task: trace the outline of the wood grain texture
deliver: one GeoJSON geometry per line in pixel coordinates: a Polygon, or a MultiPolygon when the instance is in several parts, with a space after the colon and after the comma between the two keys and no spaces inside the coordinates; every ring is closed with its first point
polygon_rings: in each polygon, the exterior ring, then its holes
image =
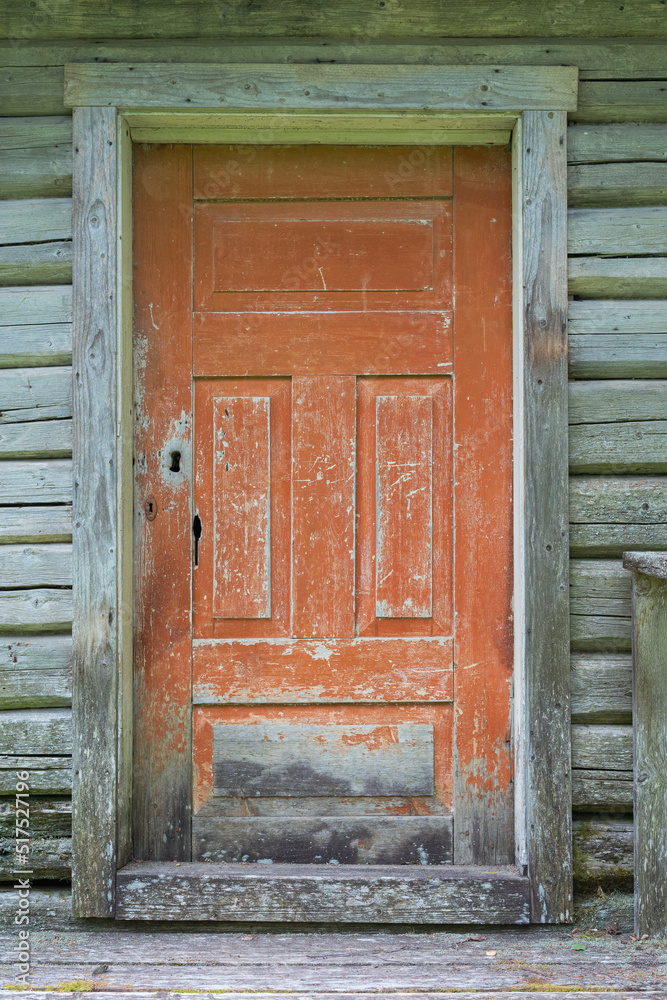
{"type": "Polygon", "coordinates": [[[5,369],[0,371],[0,410],[2,422],[54,418],[72,417],[72,368],[67,366],[43,368],[27,368],[5,369]]]}
{"type": "Polygon", "coordinates": [[[667,206],[628,208],[571,208],[568,212],[568,234],[567,245],[569,254],[610,254],[616,256],[662,254],[667,253],[667,206]]]}
{"type": "Polygon", "coordinates": [[[213,724],[213,796],[274,796],[278,797],[430,795],[434,794],[433,727],[427,723],[400,723],[396,725],[358,726],[326,723],[314,724],[260,722],[253,724],[213,724]]]}
{"type": "Polygon", "coordinates": [[[579,892],[597,891],[598,887],[626,890],[633,889],[634,837],[633,823],[631,819],[599,819],[591,818],[591,820],[577,820],[573,822],[573,843],[575,862],[575,886],[579,892]]]}
{"type": "Polygon", "coordinates": [[[664,777],[667,760],[667,667],[664,638],[667,621],[667,568],[663,553],[656,553],[648,558],[632,558],[624,560],[625,565],[633,568],[633,627],[634,765],[635,843],[635,930],[637,934],[664,935],[667,930],[667,837],[664,820],[667,801],[664,777]]]}
{"type": "MultiPolygon", "coordinates": [[[[70,116],[31,116],[29,117],[0,118],[0,150],[13,150],[41,149],[55,146],[72,147],[72,120],[70,116]]],[[[2,65],[8,66],[6,43],[0,43],[2,65]]],[[[50,62],[41,60],[39,65],[47,66],[50,62]]]]}
{"type": "Polygon", "coordinates": [[[69,63],[65,71],[65,103],[70,106],[183,107],[240,107],[275,108],[277,100],[292,108],[316,109],[340,107],[342,101],[349,108],[481,109],[501,110],[557,108],[567,110],[577,107],[577,73],[574,67],[472,67],[458,66],[424,67],[394,65],[342,66],[327,64],[296,68],[283,64],[154,65],[146,70],[140,65],[69,63]]]}
{"type": "Polygon", "coordinates": [[[10,544],[0,546],[0,579],[2,588],[53,586],[70,587],[72,583],[72,546],[65,544],[31,545],[15,545],[10,544]]]}
{"type": "Polygon", "coordinates": [[[570,383],[568,396],[569,402],[568,416],[570,424],[596,424],[655,420],[659,422],[667,419],[667,380],[624,380],[612,382],[597,380],[570,383]]]}
{"type": "MultiPolygon", "coordinates": [[[[190,858],[190,708],[191,662],[192,482],[191,287],[192,224],[191,151],[187,146],[168,149],[134,147],[133,196],[134,391],[134,681],[135,689],[133,808],[135,857],[181,860],[190,858]],[[180,453],[179,471],[172,471],[174,451],[180,453]],[[151,519],[147,518],[151,501],[157,514],[151,519]]],[[[210,536],[212,517],[205,527],[210,536]]]]}
{"type": "Polygon", "coordinates": [[[59,632],[71,632],[73,616],[72,590],[64,588],[37,588],[33,589],[5,590],[0,591],[0,633],[5,634],[59,632]]]}
{"type": "Polygon", "coordinates": [[[4,424],[0,423],[0,456],[4,459],[19,459],[35,457],[44,458],[63,458],[70,457],[72,453],[72,420],[52,420],[50,421],[35,421],[27,423],[16,422],[4,424]]]}
{"type": "Polygon", "coordinates": [[[195,861],[235,863],[265,861],[269,859],[274,863],[357,864],[403,865],[408,864],[449,864],[452,859],[452,818],[448,816],[372,816],[307,818],[303,817],[274,817],[232,818],[207,815],[201,812],[193,819],[193,856],[195,861]]]}
{"type": "Polygon", "coordinates": [[[273,704],[358,702],[451,701],[453,697],[452,662],[452,640],[448,638],[425,639],[412,637],[399,639],[392,638],[311,640],[195,640],[193,652],[193,703],[198,704],[273,704]]]}
{"type": "Polygon", "coordinates": [[[43,637],[4,637],[0,644],[0,706],[3,710],[34,707],[65,707],[71,705],[72,655],[72,642],[69,636],[52,635],[43,637]]]}
{"type": "Polygon", "coordinates": [[[572,775],[573,796],[572,801],[573,809],[586,813],[627,814],[633,811],[633,770],[617,771],[573,768],[572,775]]]}
{"type": "Polygon", "coordinates": [[[354,557],[356,394],[355,378],[342,376],[298,376],[293,378],[293,455],[292,548],[293,570],[292,593],[292,632],[295,637],[354,637],[354,557]]]}
{"type": "Polygon", "coordinates": [[[116,327],[117,323],[116,270],[117,237],[116,118],[114,110],[80,110],[74,115],[73,232],[76,281],[73,300],[74,432],[73,573],[74,577],[73,662],[73,913],[82,916],[112,916],[114,907],[113,888],[117,841],[116,760],[118,691],[117,674],[117,549],[116,327]]]}
{"type": "Polygon", "coordinates": [[[606,80],[582,81],[579,90],[577,111],[571,116],[574,121],[590,123],[603,122],[647,122],[656,123],[667,122],[667,103],[665,99],[665,87],[663,81],[643,80],[621,81],[612,79],[606,80]]]}
{"type": "Polygon", "coordinates": [[[187,915],[187,919],[268,920],[362,922],[495,923],[525,923],[529,922],[528,880],[511,867],[499,868],[440,866],[406,866],[400,874],[367,866],[290,866],[286,868],[274,864],[269,871],[229,865],[181,864],[178,871],[171,865],[145,864],[122,868],[117,877],[117,918],[130,919],[136,916],[173,920],[187,915]]]}
{"type": "Polygon", "coordinates": [[[41,285],[46,283],[70,285],[72,278],[72,247],[70,241],[57,241],[45,243],[0,246],[0,284],[5,285],[41,285]]]}
{"type": "Polygon", "coordinates": [[[67,240],[72,238],[72,200],[68,198],[46,199],[13,199],[0,202],[0,244],[35,243],[58,240],[67,240]]]}
{"type": "Polygon", "coordinates": [[[72,319],[72,289],[68,287],[43,286],[37,287],[0,288],[0,314],[3,326],[26,325],[58,323],[70,323],[72,319]]]}
{"type": "Polygon", "coordinates": [[[46,460],[42,461],[8,461],[0,463],[0,503],[14,505],[34,503],[45,504],[49,503],[68,504],[72,502],[73,487],[72,482],[72,463],[68,460],[46,460]]]}
{"type": "Polygon", "coordinates": [[[628,552],[623,553],[623,566],[634,573],[637,572],[659,579],[667,579],[667,555],[662,552],[628,552]]]}
{"type": "Polygon", "coordinates": [[[71,354],[72,346],[71,325],[67,323],[56,323],[19,326],[8,326],[0,328],[0,368],[19,368],[39,366],[58,366],[71,364],[71,354]]]}
{"type": "MultiPolygon", "coordinates": [[[[52,709],[32,709],[21,711],[9,711],[0,713],[0,754],[15,754],[19,748],[24,756],[40,755],[70,755],[72,751],[72,712],[67,709],[50,708],[52,709]]],[[[17,782],[14,775],[14,787],[17,782]]]]}
{"type": "Polygon", "coordinates": [[[574,654],[571,659],[571,704],[572,722],[582,724],[627,724],[632,722],[632,665],[631,656],[624,654],[574,654]]]}
{"type": "Polygon", "coordinates": [[[652,300],[619,301],[615,300],[570,300],[568,307],[569,334],[585,335],[592,334],[654,334],[667,333],[667,307],[665,303],[652,300]]]}
{"type": "Polygon", "coordinates": [[[0,198],[6,199],[51,198],[63,196],[71,196],[72,184],[72,142],[56,145],[23,149],[12,149],[0,148],[0,198]]]}
{"type": "Polygon", "coordinates": [[[570,565],[570,629],[572,649],[584,651],[605,650],[611,652],[630,651],[630,620],[631,612],[630,577],[619,561],[605,560],[586,560],[572,559],[570,565]]]}
{"type": "Polygon", "coordinates": [[[658,334],[580,335],[569,333],[569,377],[580,379],[637,378],[665,378],[667,374],[667,334],[658,334]]]}
{"type": "Polygon", "coordinates": [[[571,473],[586,474],[590,473],[609,474],[617,473],[634,474],[639,473],[654,474],[667,472],[667,420],[639,420],[633,421],[574,425],[569,428],[569,460],[571,473]]]}
{"type": "Polygon", "coordinates": [[[529,735],[520,768],[525,769],[526,829],[529,873],[531,877],[531,919],[540,922],[569,921],[572,909],[569,661],[568,593],[567,452],[566,444],[567,402],[566,171],[566,123],[563,114],[528,112],[523,117],[521,166],[524,195],[522,227],[523,281],[523,323],[524,487],[525,520],[523,542],[525,573],[525,630],[521,642],[525,659],[524,703],[518,717],[529,735]]]}
{"type": "Polygon", "coordinates": [[[617,771],[632,771],[633,763],[633,727],[629,725],[573,725],[571,730],[572,748],[572,767],[592,770],[617,771]]]}
{"type": "Polygon", "coordinates": [[[658,206],[667,204],[667,163],[652,162],[614,163],[607,163],[570,166],[568,170],[568,204],[572,207],[596,207],[643,206],[658,206]]]}
{"type": "MultiPolygon", "coordinates": [[[[33,878],[37,880],[66,880],[70,877],[72,857],[71,837],[41,837],[37,835],[30,838],[30,866],[33,878]]],[[[11,837],[0,837],[0,882],[16,883],[15,838],[11,837]]]]}
{"type": "Polygon", "coordinates": [[[54,747],[52,745],[44,755],[16,755],[16,746],[13,753],[0,756],[0,795],[15,795],[17,770],[29,769],[30,773],[31,794],[58,795],[70,795],[72,786],[71,758],[67,756],[53,756],[54,747]]]}
{"type": "Polygon", "coordinates": [[[2,100],[2,114],[8,116],[23,116],[32,114],[42,116],[64,116],[69,109],[65,108],[63,96],[64,82],[64,69],[62,65],[40,66],[28,65],[3,68],[0,74],[0,96],[2,100]]]}
{"type": "Polygon", "coordinates": [[[667,297],[667,260],[662,257],[608,257],[583,256],[570,258],[568,264],[568,287],[570,294],[584,297],[608,299],[613,297],[617,299],[663,299],[667,297]]]}
{"type": "Polygon", "coordinates": [[[455,565],[454,604],[457,618],[454,681],[456,701],[454,759],[455,863],[507,863],[514,858],[513,784],[511,780],[509,688],[513,671],[512,574],[512,432],[511,265],[511,158],[505,150],[456,150],[454,158],[454,285],[456,289],[454,359],[456,385],[454,393],[455,565]],[[484,604],[484,616],[479,615],[480,601],[484,604]],[[485,512],[480,524],[479,509],[485,512]]]}
{"type": "Polygon", "coordinates": [[[658,124],[623,124],[611,125],[573,125],[568,128],[568,162],[573,163],[596,163],[650,161],[667,161],[667,126],[658,124]]]}

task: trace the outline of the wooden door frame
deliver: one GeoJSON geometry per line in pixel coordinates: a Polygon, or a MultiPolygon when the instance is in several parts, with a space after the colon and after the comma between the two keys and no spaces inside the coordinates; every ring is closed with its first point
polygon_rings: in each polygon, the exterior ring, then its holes
{"type": "MultiPolygon", "coordinates": [[[[452,871],[453,907],[438,910],[437,921],[568,922],[572,916],[568,562],[566,156],[567,111],[576,109],[578,71],[575,67],[243,64],[199,65],[74,63],[65,67],[65,94],[74,116],[73,225],[74,517],[74,590],[73,913],[82,917],[149,916],[148,912],[116,906],[117,870],[131,860],[132,686],[132,374],[131,200],[132,142],[310,142],[447,144],[506,143],[511,135],[513,150],[513,226],[515,625],[513,714],[514,732],[516,877],[525,884],[525,906],[504,909],[478,892],[469,911],[462,904],[462,871],[452,871]]],[[[492,883],[509,875],[488,869],[468,879],[470,886],[492,883]]],[[[190,908],[171,917],[198,916],[190,908]]],[[[156,872],[156,881],[165,886],[166,872],[156,872]]]]}

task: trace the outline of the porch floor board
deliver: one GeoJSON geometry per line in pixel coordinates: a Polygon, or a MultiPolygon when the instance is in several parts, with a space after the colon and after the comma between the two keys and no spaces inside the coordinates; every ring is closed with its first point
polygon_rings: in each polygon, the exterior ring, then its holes
{"type": "MultiPolygon", "coordinates": [[[[105,997],[117,991],[128,998],[166,997],[184,990],[183,1000],[194,992],[225,991],[225,1000],[240,1000],[251,994],[259,1000],[279,995],[286,1000],[377,1000],[382,997],[407,1000],[416,993],[428,1000],[441,1000],[449,992],[461,1000],[468,996],[481,1000],[503,994],[535,1000],[556,994],[565,997],[619,1000],[636,996],[651,1000],[667,996],[667,940],[632,941],[629,934],[615,936],[569,928],[530,927],[405,933],[358,931],[323,933],[210,932],[100,929],[90,930],[32,931],[31,989],[20,995],[35,1000],[52,996],[54,987],[88,989],[83,995],[105,997]]],[[[0,934],[0,1000],[16,996],[16,933],[13,929],[0,934]]]]}

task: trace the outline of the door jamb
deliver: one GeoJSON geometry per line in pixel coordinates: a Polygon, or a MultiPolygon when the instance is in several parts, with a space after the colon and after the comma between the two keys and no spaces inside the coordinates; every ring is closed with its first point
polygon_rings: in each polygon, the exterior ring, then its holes
{"type": "Polygon", "coordinates": [[[568,569],[566,153],[567,110],[576,108],[576,67],[266,66],[128,67],[112,64],[73,64],[66,67],[66,101],[74,106],[73,232],[74,509],[74,608],[73,913],[77,916],[114,917],[116,873],[131,857],[132,637],[131,143],[136,136],[155,141],[202,141],[202,129],[217,143],[227,131],[218,110],[226,92],[243,115],[249,142],[276,142],[282,117],[286,136],[293,143],[308,125],[328,141],[355,143],[348,126],[365,110],[370,133],[386,136],[388,109],[394,113],[396,133],[405,137],[420,119],[428,119],[421,142],[466,142],[465,131],[488,131],[488,141],[497,142],[510,121],[513,143],[513,209],[515,629],[514,695],[515,829],[517,867],[529,877],[532,922],[568,922],[572,912],[568,569]],[[273,128],[253,128],[251,112],[281,104],[273,128]],[[192,99],[182,90],[184,69],[209,82],[192,99]],[[238,82],[257,71],[271,83],[267,91],[238,82]],[[327,133],[327,119],[340,123],[327,133]]]}

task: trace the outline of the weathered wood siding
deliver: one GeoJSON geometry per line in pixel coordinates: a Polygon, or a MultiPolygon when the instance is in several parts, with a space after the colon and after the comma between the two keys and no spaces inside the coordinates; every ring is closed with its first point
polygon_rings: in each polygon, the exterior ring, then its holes
{"type": "MultiPolygon", "coordinates": [[[[445,33],[432,6],[420,5],[415,19],[394,32],[383,14],[363,31],[341,13],[335,42],[289,41],[254,42],[251,35],[324,34],[326,18],[317,8],[291,22],[287,10],[277,20],[243,13],[243,26],[224,24],[227,35],[245,36],[235,44],[204,40],[33,41],[36,33],[54,38],[59,18],[29,29],[25,42],[0,42],[0,92],[5,118],[0,119],[0,649],[0,795],[11,795],[18,766],[32,771],[34,866],[40,877],[61,877],[69,871],[71,648],[71,326],[71,121],[63,104],[63,64],[69,61],[206,61],[473,62],[477,64],[567,64],[580,66],[579,110],[572,115],[568,138],[570,225],[570,495],[572,691],[576,879],[580,885],[627,884],[630,875],[632,780],[630,628],[630,580],[619,559],[623,550],[667,549],[667,362],[667,158],[667,53],[656,16],[621,7],[603,12],[610,35],[655,37],[595,39],[595,10],[585,24],[559,4],[561,21],[548,27],[555,37],[576,23],[582,37],[519,41],[517,35],[539,36],[546,24],[525,29],[505,4],[477,17],[489,35],[512,34],[515,38],[428,40],[445,33]],[[415,35],[410,45],[378,42],[378,38],[415,35]]],[[[4,831],[0,859],[0,878],[9,876],[12,843],[4,831]]],[[[181,34],[156,6],[154,34],[181,34]]],[[[124,12],[119,34],[141,34],[124,12]]],[[[78,30],[94,35],[99,21],[86,16],[78,30]]],[[[117,23],[108,19],[96,32],[109,38],[117,23]]],[[[10,799],[0,799],[0,822],[4,823],[10,799]]],[[[460,8],[469,34],[469,7],[460,8]]]]}

